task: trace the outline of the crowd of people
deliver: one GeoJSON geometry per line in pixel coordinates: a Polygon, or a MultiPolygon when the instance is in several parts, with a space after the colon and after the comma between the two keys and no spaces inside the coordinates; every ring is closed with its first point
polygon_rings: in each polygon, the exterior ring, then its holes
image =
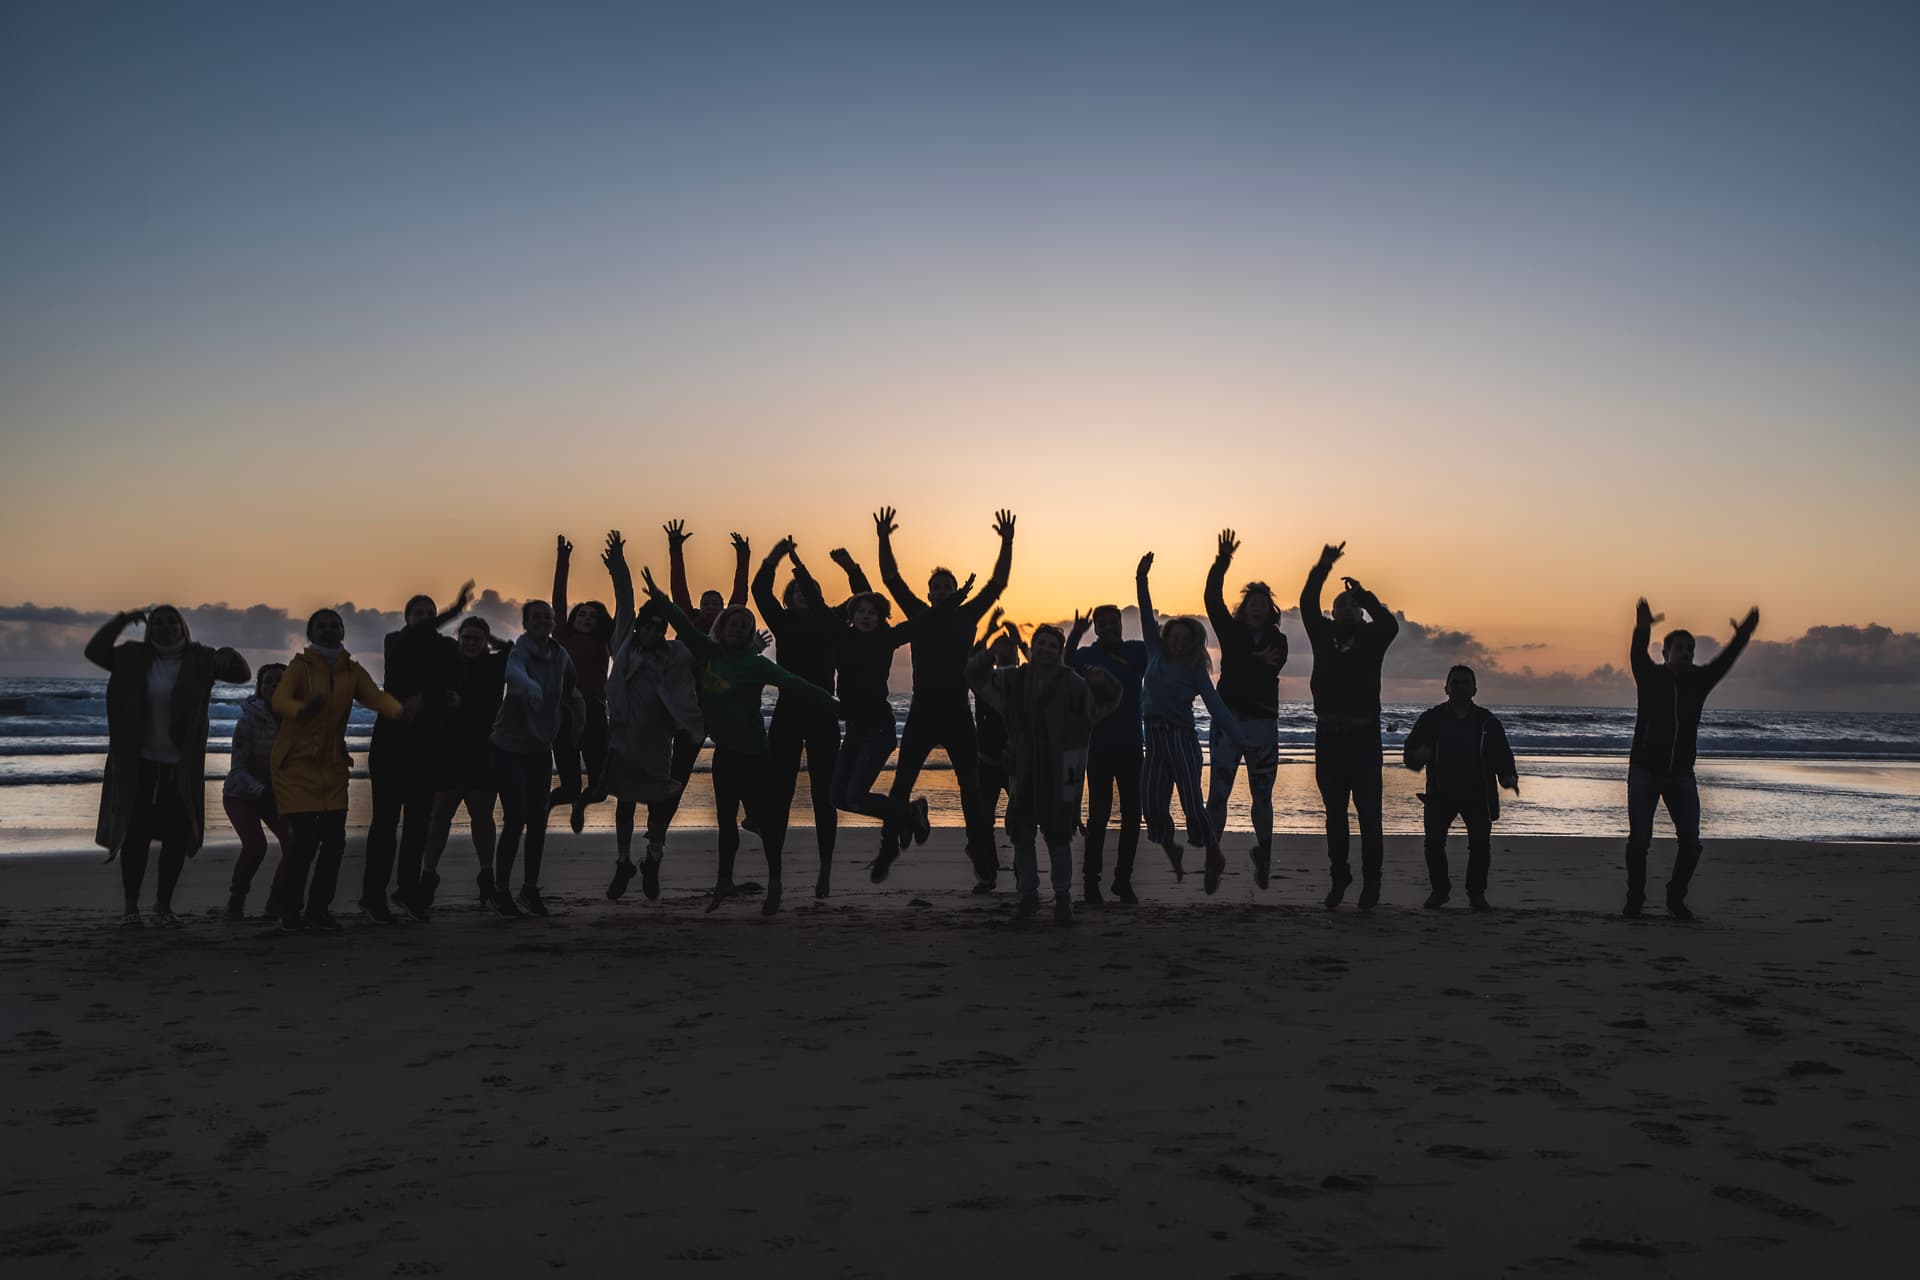
{"type": "MultiPolygon", "coordinates": [[[[778,540],[751,577],[750,543],[735,533],[732,594],[688,589],[684,521],[665,525],[671,573],[664,592],[644,566],[638,595],[620,532],[608,533],[601,557],[615,600],[569,602],[572,543],[558,537],[552,598],[523,604],[521,635],[509,642],[468,609],[471,581],[444,612],[424,594],[407,601],[402,628],[386,635],[379,683],[346,651],[343,616],[325,608],[309,617],[303,651],[254,671],[238,651],[193,643],[181,611],[167,604],[115,615],[89,642],[85,656],[108,672],[109,745],[96,839],[121,866],[126,928],[144,927],[139,901],[153,843],[161,846],[152,917],[161,928],[180,927],[172,899],[185,863],[203,844],[208,710],[214,683],[256,681],[234,728],[223,805],[240,842],[225,913],[240,920],[272,835],[283,851],[265,905],[282,930],[340,930],[332,908],[347,839],[349,714],[356,703],[378,715],[367,759],[373,799],[359,906],[376,923],[431,919],[455,816],[466,808],[481,902],[503,917],[547,916],[539,882],[550,813],[562,810],[576,833],[592,805],[614,802],[615,861],[606,896],[619,900],[638,874],[645,897],[657,900],[668,833],[700,752],[709,741],[718,856],[709,912],[749,889],[733,880],[742,829],[759,839],[767,866],[760,911],[780,911],[787,826],[804,757],[819,860],[814,897],[830,896],[840,811],[880,821],[870,880],[884,882],[900,855],[930,836],[929,802],[913,792],[931,751],[944,750],[956,776],[976,894],[995,893],[1000,872],[996,824],[1013,844],[1017,919],[1040,913],[1039,844],[1047,848],[1054,921],[1074,920],[1074,837],[1082,836],[1080,903],[1135,904],[1134,869],[1142,829],[1181,879],[1187,847],[1202,849],[1205,893],[1218,892],[1227,804],[1244,762],[1254,833],[1252,876],[1263,890],[1271,872],[1280,677],[1289,657],[1279,604],[1266,582],[1249,580],[1229,609],[1224,584],[1240,542],[1225,529],[1204,588],[1207,618],[1155,615],[1147,553],[1135,573],[1141,640],[1125,640],[1114,603],[1025,635],[995,607],[1011,575],[1016,518],[997,512],[998,556],[984,585],[936,567],[919,596],[899,573],[894,509],[874,515],[882,593],[845,549],[832,551],[850,593],[832,605],[789,537],[778,540]],[[912,702],[897,730],[888,680],[899,647],[912,654],[912,702]],[[1208,786],[1204,795],[1196,700],[1210,716],[1208,786]],[[1104,849],[1117,806],[1119,829],[1109,878],[1104,849]],[[633,834],[645,806],[644,846],[636,862],[633,834]],[[1217,684],[1207,643],[1209,625],[1221,656],[1217,684]],[[767,685],[778,691],[770,723],[761,710],[767,685]],[[876,788],[897,748],[891,785],[876,788]]],[[[1359,822],[1362,911],[1378,904],[1383,877],[1381,667],[1400,626],[1389,607],[1351,576],[1323,613],[1322,595],[1346,544],[1326,546],[1307,575],[1298,606],[1311,648],[1316,780],[1325,805],[1331,911],[1351,887],[1349,809],[1359,822]]],[[[1680,920],[1701,852],[1694,746],[1703,705],[1758,626],[1752,609],[1714,660],[1696,666],[1691,633],[1668,631],[1657,663],[1649,652],[1656,615],[1640,601],[1629,651],[1639,705],[1629,763],[1626,917],[1642,912],[1654,812],[1664,802],[1679,839],[1665,905],[1680,920]]],[[[1446,701],[1421,715],[1404,740],[1403,764],[1422,771],[1429,909],[1450,901],[1447,837],[1456,818],[1467,830],[1467,899],[1484,911],[1500,790],[1518,791],[1517,761],[1499,718],[1476,702],[1476,672],[1456,665],[1445,676],[1446,701]]]]}

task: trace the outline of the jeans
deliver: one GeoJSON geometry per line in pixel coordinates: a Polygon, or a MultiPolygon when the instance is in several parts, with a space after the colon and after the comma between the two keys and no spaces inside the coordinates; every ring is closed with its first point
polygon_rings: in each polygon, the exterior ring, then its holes
{"type": "MultiPolygon", "coordinates": [[[[1022,898],[1037,898],[1039,890],[1036,838],[1037,825],[1030,802],[1019,797],[1010,801],[1007,817],[1007,830],[1014,846],[1014,866],[1017,889],[1022,898]]],[[[1043,836],[1049,852],[1051,885],[1055,903],[1070,903],[1073,872],[1071,833],[1044,832],[1043,836]]]]}
{"type": "Polygon", "coordinates": [[[896,744],[896,732],[892,719],[868,724],[848,724],[835,766],[832,782],[832,799],[837,808],[882,819],[887,831],[896,835],[912,827],[912,810],[907,800],[875,792],[872,788],[896,744]]]}
{"type": "Polygon", "coordinates": [[[396,842],[398,853],[398,889],[408,898],[418,893],[423,860],[431,832],[435,794],[432,781],[424,767],[414,765],[373,771],[371,781],[373,808],[366,844],[361,904],[376,911],[384,903],[395,866],[396,842]]]}
{"type": "Polygon", "coordinates": [[[1116,885],[1130,883],[1141,827],[1142,748],[1135,743],[1120,747],[1089,750],[1086,778],[1088,791],[1083,873],[1087,882],[1097,884],[1102,872],[1104,839],[1117,789],[1121,823],[1113,880],[1116,885]]]}
{"type": "Polygon", "coordinates": [[[840,729],[832,711],[783,700],[776,705],[769,731],[770,778],[766,809],[779,812],[783,823],[788,820],[797,786],[801,751],[806,753],[817,845],[822,866],[831,863],[837,835],[837,803],[833,787],[840,750],[840,729]]]}
{"type": "Polygon", "coordinates": [[[286,816],[293,838],[292,863],[278,900],[283,919],[296,919],[303,913],[311,915],[330,911],[345,848],[347,811],[343,809],[296,813],[286,816]],[[312,871],[310,885],[308,879],[309,867],[312,871]]]}
{"type": "Polygon", "coordinates": [[[1245,744],[1244,750],[1217,733],[1211,736],[1211,761],[1208,809],[1210,824],[1215,833],[1224,833],[1228,802],[1241,759],[1246,760],[1252,819],[1257,843],[1263,847],[1272,845],[1272,798],[1278,763],[1276,719],[1235,716],[1245,744]]]}
{"type": "Polygon", "coordinates": [[[1377,721],[1370,727],[1317,727],[1315,741],[1316,779],[1326,810],[1325,825],[1331,874],[1335,881],[1350,880],[1348,804],[1350,796],[1361,832],[1363,875],[1367,881],[1378,881],[1382,875],[1384,844],[1382,821],[1382,738],[1377,721]]]}
{"type": "Polygon", "coordinates": [[[570,803],[582,797],[581,766],[584,758],[587,790],[597,793],[602,783],[603,771],[608,751],[608,719],[605,701],[587,698],[586,703],[586,719],[578,735],[562,737],[555,745],[553,756],[559,787],[551,796],[552,803],[570,803]]]}
{"type": "Polygon", "coordinates": [[[1424,814],[1425,856],[1432,890],[1444,894],[1451,891],[1446,847],[1450,827],[1456,815],[1463,820],[1468,836],[1469,856],[1465,887],[1470,895],[1483,895],[1486,889],[1490,860],[1491,819],[1485,797],[1475,795],[1459,796],[1443,794],[1436,787],[1426,794],[1424,814]]]}
{"type": "Polygon", "coordinates": [[[731,886],[733,869],[740,841],[737,822],[742,811],[757,824],[767,863],[770,885],[781,881],[782,849],[787,822],[784,814],[772,814],[766,804],[768,760],[766,752],[747,753],[716,746],[713,757],[712,782],[718,830],[719,862],[717,884],[731,886]]]}
{"type": "Polygon", "coordinates": [[[537,889],[547,825],[552,764],[550,752],[510,752],[492,745],[490,759],[504,814],[495,854],[494,882],[498,893],[509,893],[513,865],[523,831],[527,850],[522,885],[537,889]]]}
{"type": "MultiPolygon", "coordinates": [[[[924,696],[915,694],[900,741],[900,753],[889,795],[899,802],[909,801],[915,782],[929,754],[936,746],[944,748],[952,765],[960,795],[967,835],[966,849],[978,875],[987,879],[997,872],[997,857],[990,815],[984,814],[977,787],[977,732],[972,710],[965,693],[924,696]]],[[[883,837],[883,848],[899,844],[899,833],[889,830],[883,837]]]]}
{"type": "Polygon", "coordinates": [[[267,853],[266,833],[271,832],[280,846],[282,857],[268,896],[276,903],[284,883],[291,852],[292,838],[288,824],[276,814],[269,796],[225,795],[222,805],[241,843],[241,852],[235,863],[230,886],[230,895],[246,895],[267,853]]]}
{"type": "Polygon", "coordinates": [[[1700,837],[1700,804],[1696,779],[1692,770],[1665,775],[1639,766],[1630,766],[1628,776],[1629,835],[1626,850],[1629,898],[1637,902],[1644,898],[1648,855],[1656,808],[1663,800],[1676,832],[1678,846],[1672,876],[1666,888],[1669,899],[1684,898],[1702,852],[1700,837]]]}

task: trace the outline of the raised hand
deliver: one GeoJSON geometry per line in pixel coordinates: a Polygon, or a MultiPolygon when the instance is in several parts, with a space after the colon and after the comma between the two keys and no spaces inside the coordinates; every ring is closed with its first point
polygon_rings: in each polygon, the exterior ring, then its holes
{"type": "Polygon", "coordinates": [[[1330,569],[1332,565],[1340,559],[1344,553],[1345,541],[1340,544],[1325,544],[1318,560],[1318,567],[1322,569],[1330,569]]]}
{"type": "Polygon", "coordinates": [[[1073,617],[1070,633],[1084,630],[1091,625],[1091,612],[1084,613],[1076,607],[1073,617]]]}
{"type": "Polygon", "coordinates": [[[1218,538],[1218,557],[1223,560],[1230,560],[1240,545],[1235,536],[1234,530],[1230,528],[1222,530],[1218,538]]]}
{"type": "Polygon", "coordinates": [[[136,625],[145,626],[149,611],[148,607],[128,611],[123,615],[129,625],[136,625]]]}
{"type": "Polygon", "coordinates": [[[899,527],[894,523],[897,512],[895,508],[889,506],[882,508],[874,514],[874,519],[878,536],[884,539],[889,537],[899,527]]]}
{"type": "Polygon", "coordinates": [[[1636,620],[1638,625],[1650,627],[1664,620],[1664,613],[1658,614],[1653,613],[1646,598],[1642,597],[1638,601],[1636,609],[1636,620]]]}
{"type": "Polygon", "coordinates": [[[610,530],[607,535],[605,549],[602,556],[603,564],[610,569],[624,562],[624,541],[619,530],[610,530]]]}
{"type": "Polygon", "coordinates": [[[670,549],[680,547],[692,534],[686,531],[684,519],[675,519],[666,523],[663,527],[669,542],[670,549]]]}
{"type": "Polygon", "coordinates": [[[1019,629],[1016,623],[1009,621],[1004,624],[1004,631],[1008,638],[1017,646],[1024,647],[1019,629]]]}
{"type": "Polygon", "coordinates": [[[1144,577],[1149,574],[1154,558],[1154,553],[1148,552],[1143,555],[1138,564],[1136,572],[1136,577],[1144,577]]]}
{"type": "Polygon", "coordinates": [[[796,545],[791,535],[787,535],[778,540],[774,545],[770,554],[773,559],[777,561],[795,553],[796,545]]]}
{"type": "Polygon", "coordinates": [[[960,586],[954,594],[952,598],[956,605],[965,601],[976,583],[977,574],[970,573],[967,579],[960,586]]]}
{"type": "Polygon", "coordinates": [[[739,553],[749,552],[749,540],[737,532],[730,532],[731,546],[739,553]]]}
{"type": "Polygon", "coordinates": [[[846,547],[836,547],[830,551],[829,556],[830,560],[844,569],[854,564],[851,554],[846,547]]]}
{"type": "Polygon", "coordinates": [[[1005,614],[1004,607],[996,606],[992,611],[987,624],[989,634],[999,629],[1002,620],[1005,614]]]}
{"type": "Polygon", "coordinates": [[[650,567],[644,565],[642,570],[643,588],[649,599],[661,598],[664,594],[658,586],[651,573],[650,567]]]}
{"type": "Polygon", "coordinates": [[[1759,609],[1754,605],[1742,621],[1729,620],[1736,632],[1751,633],[1756,629],[1759,621],[1759,609]]]}
{"type": "Polygon", "coordinates": [[[774,637],[769,630],[762,629],[757,632],[756,638],[758,650],[763,652],[774,644],[774,637]]]}
{"type": "Polygon", "coordinates": [[[1365,590],[1359,580],[1349,576],[1343,576],[1341,580],[1345,589],[1356,595],[1365,594],[1365,590]]]}
{"type": "Polygon", "coordinates": [[[570,557],[573,546],[563,533],[556,536],[556,551],[559,558],[564,560],[570,557]]]}
{"type": "Polygon", "coordinates": [[[1015,527],[1015,517],[1011,511],[1006,509],[1001,509],[996,514],[994,530],[1003,539],[1010,538],[1014,535],[1015,527]]]}

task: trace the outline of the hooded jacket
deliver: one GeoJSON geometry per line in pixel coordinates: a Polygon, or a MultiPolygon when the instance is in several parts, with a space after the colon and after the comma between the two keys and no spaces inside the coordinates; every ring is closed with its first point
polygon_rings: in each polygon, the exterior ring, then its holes
{"type": "Polygon", "coordinates": [[[1321,591],[1331,568],[1316,565],[1309,575],[1300,598],[1301,619],[1312,647],[1313,663],[1310,684],[1317,717],[1356,724],[1370,719],[1377,724],[1381,713],[1381,676],[1385,653],[1398,634],[1398,619],[1370,592],[1363,592],[1358,599],[1371,620],[1349,630],[1339,627],[1321,611],[1321,591]]]}
{"type": "Polygon", "coordinates": [[[256,694],[245,700],[232,734],[229,768],[222,792],[223,796],[254,799],[271,798],[271,756],[279,725],[267,699],[256,694]]]}
{"type": "Polygon", "coordinates": [[[1690,772],[1696,764],[1698,729],[1706,698],[1731,669],[1752,633],[1738,629],[1732,641],[1708,663],[1680,668],[1654,661],[1648,653],[1652,623],[1637,623],[1632,636],[1630,658],[1637,694],[1637,711],[1629,765],[1668,775],[1690,772]]]}
{"type": "Polygon", "coordinates": [[[578,688],[571,659],[563,645],[550,637],[544,645],[524,633],[514,643],[505,668],[505,696],[496,715],[490,742],[502,750],[526,755],[549,752],[571,722],[574,735],[586,720],[586,703],[578,688]]]}
{"type": "MultiPolygon", "coordinates": [[[[110,673],[105,697],[109,743],[95,837],[112,862],[125,842],[137,796],[143,751],[149,726],[148,674],[159,651],[145,640],[118,644],[114,643],[132,619],[123,613],[105,623],[84,648],[87,659],[110,673]]],[[[187,853],[197,852],[204,839],[205,759],[211,689],[216,681],[235,683],[250,679],[250,666],[236,650],[193,643],[182,617],[184,644],[169,706],[167,734],[178,756],[172,778],[191,830],[187,853]]]]}
{"type": "Polygon", "coordinates": [[[1237,716],[1253,719],[1275,719],[1278,715],[1278,690],[1280,675],[1288,656],[1288,642],[1280,630],[1277,604],[1270,624],[1256,630],[1227,608],[1224,597],[1224,581],[1231,555],[1217,557],[1205,583],[1205,600],[1209,623],[1221,650],[1221,673],[1217,688],[1225,704],[1237,716]]]}
{"type": "Polygon", "coordinates": [[[769,744],[761,709],[761,692],[766,684],[776,685],[784,695],[793,694],[836,714],[840,706],[830,693],[756,653],[727,650],[713,638],[695,628],[692,619],[676,605],[662,601],[667,617],[694,656],[699,683],[699,697],[707,733],[717,748],[747,754],[765,753],[769,744]]]}
{"type": "Polygon", "coordinates": [[[1033,664],[998,669],[984,649],[970,659],[965,673],[976,697],[1002,715],[1007,731],[1006,750],[1010,814],[1023,805],[1043,832],[1055,838],[1070,836],[1079,824],[1090,734],[1095,723],[1118,707],[1121,698],[1115,690],[1097,695],[1085,679],[1062,664],[1053,668],[1051,676],[1037,675],[1033,664]]]}
{"type": "Polygon", "coordinates": [[[1419,769],[1413,758],[1417,750],[1426,746],[1433,753],[1425,766],[1428,792],[1458,802],[1484,802],[1490,821],[1500,818],[1498,777],[1518,769],[1501,721],[1489,710],[1477,704],[1469,704],[1467,716],[1455,716],[1451,703],[1443,703],[1420,714],[1403,745],[1403,763],[1410,769],[1419,769]]]}
{"type": "Polygon", "coordinates": [[[272,700],[272,710],[280,719],[271,758],[272,788],[277,809],[283,816],[300,813],[342,811],[348,807],[348,783],[351,758],[346,749],[345,730],[355,701],[390,719],[403,713],[400,702],[375,684],[371,676],[344,650],[331,661],[308,649],[292,657],[272,700]],[[325,701],[313,715],[302,716],[302,708],[317,694],[325,701]]]}

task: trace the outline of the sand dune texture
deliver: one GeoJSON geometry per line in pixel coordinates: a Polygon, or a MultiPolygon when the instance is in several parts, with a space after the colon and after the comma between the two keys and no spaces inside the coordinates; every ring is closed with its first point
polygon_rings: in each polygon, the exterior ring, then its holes
{"type": "MultiPolygon", "coordinates": [[[[849,832],[835,898],[813,903],[810,832],[796,832],[788,911],[768,922],[746,901],[705,916],[697,890],[711,874],[711,833],[675,835],[662,902],[605,902],[606,837],[556,837],[549,855],[550,920],[497,921],[470,902],[464,850],[449,851],[445,907],[433,924],[290,936],[216,919],[232,852],[211,848],[186,873],[184,932],[114,930],[115,873],[81,858],[0,859],[5,1195],[0,1200],[0,1262],[8,1276],[636,1274],[850,1276],[1795,1275],[1906,1275],[1920,1231],[1920,954],[1913,847],[1711,843],[1694,896],[1700,922],[1618,921],[1617,844],[1496,837],[1492,915],[1425,911],[1417,845],[1390,841],[1387,901],[1372,916],[1318,909],[1324,876],[1315,841],[1286,840],[1273,889],[1256,895],[1239,854],[1217,899],[1143,854],[1139,909],[1087,909],[1074,929],[1010,924],[1011,897],[971,898],[954,832],[910,853],[884,888],[866,882],[867,832],[849,832]]],[[[740,869],[762,876],[751,838],[740,869]]]]}

